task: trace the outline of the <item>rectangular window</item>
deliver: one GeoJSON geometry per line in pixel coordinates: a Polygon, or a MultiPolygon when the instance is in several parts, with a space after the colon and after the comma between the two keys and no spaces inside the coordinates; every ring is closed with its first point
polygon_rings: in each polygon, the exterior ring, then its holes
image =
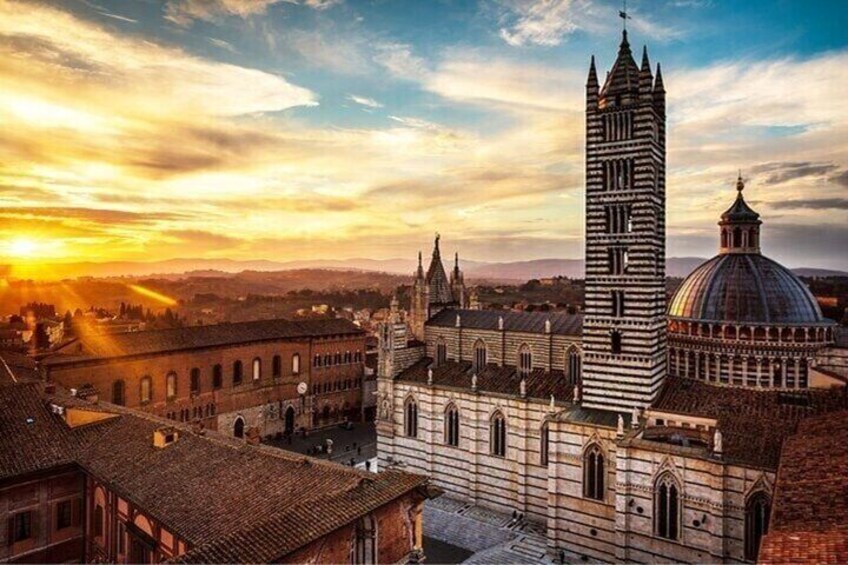
{"type": "Polygon", "coordinates": [[[12,519],[12,534],[11,538],[14,543],[30,539],[33,535],[32,527],[33,523],[33,511],[23,511],[15,514],[12,519]]]}
{"type": "Polygon", "coordinates": [[[66,500],[58,503],[56,507],[56,529],[59,530],[70,527],[72,524],[72,500],[66,500]]]}
{"type": "Polygon", "coordinates": [[[612,290],[611,293],[611,315],[614,317],[624,317],[624,291],[620,290],[612,290]]]}
{"type": "Polygon", "coordinates": [[[608,270],[610,274],[617,275],[625,274],[627,270],[629,259],[627,249],[623,247],[612,247],[608,249],[608,270]]]}

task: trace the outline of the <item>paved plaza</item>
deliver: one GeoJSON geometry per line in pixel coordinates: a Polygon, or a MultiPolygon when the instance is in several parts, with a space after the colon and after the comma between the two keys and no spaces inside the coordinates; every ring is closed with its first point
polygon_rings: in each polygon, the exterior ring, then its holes
{"type": "Polygon", "coordinates": [[[307,436],[295,435],[288,439],[273,440],[266,443],[270,445],[301,454],[308,454],[320,459],[330,459],[339,463],[350,465],[352,460],[358,465],[376,457],[376,430],[373,422],[358,422],[351,424],[351,429],[346,429],[340,426],[334,426],[311,432],[307,436]],[[328,454],[324,449],[327,444],[327,440],[332,440],[332,453],[328,454]]]}

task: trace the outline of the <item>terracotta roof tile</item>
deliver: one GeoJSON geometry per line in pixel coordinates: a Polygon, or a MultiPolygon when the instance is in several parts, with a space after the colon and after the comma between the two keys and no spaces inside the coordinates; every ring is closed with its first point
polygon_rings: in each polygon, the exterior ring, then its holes
{"type": "Polygon", "coordinates": [[[715,418],[724,438],[724,456],[726,460],[773,470],[777,468],[781,446],[785,438],[794,433],[798,422],[807,417],[848,407],[848,395],[845,390],[816,390],[812,389],[795,391],[756,390],[713,385],[688,379],[669,378],[653,406],[656,410],[715,418]]]}
{"type": "MultiPolygon", "coordinates": [[[[342,319],[320,319],[295,321],[278,319],[236,323],[228,323],[172,329],[102,335],[80,338],[86,350],[92,357],[114,357],[149,354],[254,342],[314,337],[326,337],[336,335],[361,335],[365,332],[349,321],[342,319]]],[[[44,362],[49,365],[78,360],[78,356],[66,357],[62,354],[46,358],[44,362]]]]}
{"type": "Polygon", "coordinates": [[[776,483],[774,501],[769,533],[764,539],[759,560],[766,563],[848,563],[848,409],[804,420],[798,426],[798,432],[786,440],[783,446],[776,483]]]}

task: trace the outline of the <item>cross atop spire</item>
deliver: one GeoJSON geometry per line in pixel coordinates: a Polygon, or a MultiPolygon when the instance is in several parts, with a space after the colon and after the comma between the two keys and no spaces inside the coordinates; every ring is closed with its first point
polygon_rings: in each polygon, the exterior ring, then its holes
{"type": "Polygon", "coordinates": [[[623,8],[619,12],[619,16],[623,21],[623,31],[624,41],[628,40],[627,39],[626,28],[626,23],[627,19],[631,19],[627,12],[627,0],[623,0],[623,8]]]}

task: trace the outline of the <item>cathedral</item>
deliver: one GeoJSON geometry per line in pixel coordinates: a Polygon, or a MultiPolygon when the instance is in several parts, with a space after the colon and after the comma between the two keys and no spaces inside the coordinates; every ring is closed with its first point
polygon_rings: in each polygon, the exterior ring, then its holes
{"type": "MultiPolygon", "coordinates": [[[[466,290],[457,259],[449,279],[442,264],[438,236],[426,275],[419,257],[408,321],[394,299],[390,317],[380,330],[378,382],[378,453],[381,467],[397,467],[428,475],[448,496],[501,511],[516,512],[545,528],[549,551],[572,561],[633,562],[753,562],[765,555],[786,555],[785,543],[814,548],[798,531],[814,528],[797,522],[799,504],[808,508],[806,516],[844,511],[844,502],[811,512],[812,497],[781,495],[792,483],[798,445],[812,445],[802,434],[820,433],[834,422],[847,422],[846,349],[805,285],[793,273],[760,253],[760,216],[746,204],[740,177],[735,200],[719,220],[719,255],[694,270],[667,305],[665,267],[666,94],[660,67],[651,68],[646,48],[637,66],[624,30],[616,61],[601,85],[592,57],[586,88],[586,193],[585,308],[581,314],[482,310],[466,290]]],[[[809,466],[826,467],[827,449],[800,457],[809,466]]]]}

